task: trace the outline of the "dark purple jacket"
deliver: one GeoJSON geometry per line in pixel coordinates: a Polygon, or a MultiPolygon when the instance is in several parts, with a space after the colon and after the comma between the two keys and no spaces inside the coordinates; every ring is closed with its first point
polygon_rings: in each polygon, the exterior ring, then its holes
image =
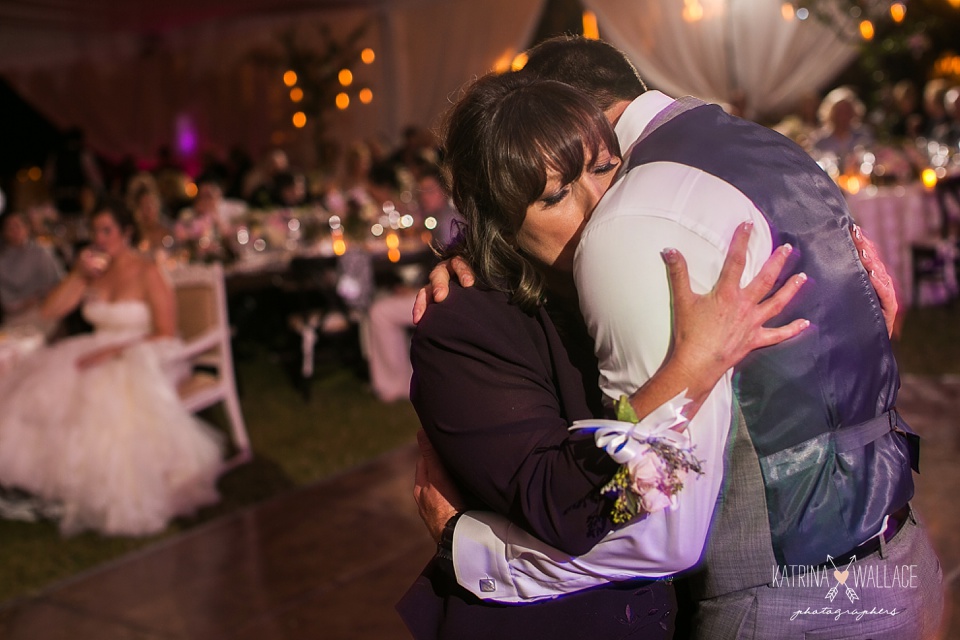
{"type": "MultiPolygon", "coordinates": [[[[510,304],[504,294],[478,288],[464,289],[454,286],[447,301],[430,307],[414,336],[411,353],[414,370],[411,398],[428,436],[473,507],[498,512],[553,546],[572,554],[583,554],[611,527],[604,514],[610,509],[598,492],[614,473],[617,465],[595,446],[591,435],[571,437],[566,429],[572,421],[602,415],[593,348],[578,316],[561,320],[562,336],[544,308],[530,315],[510,304]]],[[[663,582],[615,584],[536,604],[513,606],[483,603],[461,588],[431,563],[397,607],[416,638],[473,638],[670,638],[675,607],[671,585],[663,582]]]]}

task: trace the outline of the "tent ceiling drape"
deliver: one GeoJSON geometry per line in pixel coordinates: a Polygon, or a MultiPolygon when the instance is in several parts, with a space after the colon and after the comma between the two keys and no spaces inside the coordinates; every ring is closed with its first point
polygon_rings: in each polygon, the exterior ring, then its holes
{"type": "MultiPolygon", "coordinates": [[[[81,126],[93,148],[110,157],[151,157],[159,146],[195,143],[195,153],[207,149],[221,152],[236,144],[256,153],[273,144],[281,144],[307,164],[314,158],[310,130],[295,130],[289,119],[294,110],[279,76],[282,70],[255,63],[253,53],[277,49],[282,36],[292,33],[307,46],[318,41],[322,24],[337,38],[364,24],[362,43],[378,52],[374,64],[355,67],[356,82],[373,90],[374,102],[329,114],[328,130],[339,143],[372,136],[392,142],[405,124],[433,125],[459,87],[527,46],[547,0],[171,0],[164,2],[97,0],[0,0],[0,73],[23,96],[59,127],[81,126]]],[[[582,0],[598,16],[602,35],[628,53],[649,83],[673,95],[690,94],[714,101],[733,102],[742,94],[749,118],[780,113],[805,93],[821,89],[856,53],[815,21],[785,20],[779,0],[695,0],[703,10],[700,20],[685,21],[679,0],[582,0]]]]}
{"type": "Polygon", "coordinates": [[[812,19],[801,21],[790,12],[784,14],[781,0],[698,0],[687,2],[664,0],[582,0],[597,14],[603,36],[629,55],[646,81],[672,95],[693,95],[709,101],[733,104],[744,102],[744,115],[753,119],[774,116],[795,105],[800,97],[820,90],[856,56],[856,47],[839,39],[834,31],[812,19]],[[695,19],[683,10],[688,4],[700,8],[695,19]]]}
{"type": "Polygon", "coordinates": [[[364,23],[363,45],[375,49],[376,62],[355,68],[357,80],[373,90],[374,102],[329,114],[327,130],[337,142],[376,137],[392,143],[405,124],[432,125],[446,108],[452,95],[470,78],[488,71],[496,60],[511,58],[529,43],[545,0],[315,0],[311,2],[292,0],[184,0],[140,6],[138,2],[123,4],[105,0],[61,0],[53,5],[31,1],[0,3],[0,72],[19,93],[59,127],[81,126],[93,148],[115,159],[127,154],[150,158],[160,145],[199,140],[197,146],[222,152],[234,144],[256,151],[281,143],[308,165],[315,150],[309,129],[297,132],[289,122],[294,109],[280,78],[283,68],[268,68],[252,59],[257,52],[276,51],[281,38],[293,32],[306,49],[319,42],[321,24],[337,39],[364,23]]]}

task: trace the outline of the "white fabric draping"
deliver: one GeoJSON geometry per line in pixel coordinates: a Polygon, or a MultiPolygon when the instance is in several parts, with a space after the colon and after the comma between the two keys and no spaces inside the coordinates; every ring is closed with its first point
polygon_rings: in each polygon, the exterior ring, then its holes
{"type": "MultiPolygon", "coordinates": [[[[127,154],[153,158],[158,147],[197,140],[196,153],[206,150],[222,152],[235,144],[256,153],[276,144],[289,150],[295,162],[310,165],[315,151],[310,129],[296,131],[289,122],[293,109],[277,71],[252,61],[251,53],[277,50],[280,35],[291,32],[308,48],[322,24],[341,37],[366,22],[362,44],[376,50],[376,62],[355,68],[355,82],[373,89],[373,103],[328,113],[327,132],[339,143],[376,137],[392,145],[404,125],[432,126],[449,104],[449,98],[470,78],[490,70],[502,59],[510,59],[527,45],[546,0],[395,0],[387,2],[328,3],[328,9],[273,13],[269,1],[260,7],[264,12],[228,20],[196,21],[187,26],[144,35],[133,31],[83,30],[84,22],[60,27],[59,36],[38,40],[51,48],[46,54],[22,39],[23,51],[36,55],[0,56],[0,71],[15,89],[59,127],[81,126],[92,148],[115,160],[127,154]]],[[[50,34],[49,24],[37,32],[24,26],[23,33],[50,34]]],[[[256,2],[247,0],[246,9],[256,2]]]]}
{"type": "Polygon", "coordinates": [[[583,0],[585,5],[597,14],[602,37],[626,52],[649,84],[673,96],[692,95],[708,101],[735,104],[742,99],[745,117],[756,119],[778,117],[794,106],[806,94],[823,89],[856,55],[855,46],[839,38],[834,31],[812,18],[800,20],[781,11],[782,0],[589,0],[583,0]],[[701,13],[696,20],[688,12],[701,13]]]}
{"type": "Polygon", "coordinates": [[[403,97],[398,116],[404,122],[428,123],[437,115],[444,112],[460,88],[472,79],[502,64],[506,65],[529,44],[546,0],[449,0],[445,2],[423,2],[390,12],[391,33],[394,40],[391,47],[402,63],[397,72],[397,95],[403,97]]]}

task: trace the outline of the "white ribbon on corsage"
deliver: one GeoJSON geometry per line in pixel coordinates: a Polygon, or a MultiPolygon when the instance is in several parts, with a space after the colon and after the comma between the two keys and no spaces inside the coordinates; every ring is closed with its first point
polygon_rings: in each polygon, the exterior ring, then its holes
{"type": "Polygon", "coordinates": [[[604,449],[612,459],[621,464],[625,464],[646,452],[649,447],[646,441],[652,438],[661,439],[681,449],[688,449],[691,443],[688,429],[678,430],[674,428],[689,422],[681,412],[690,402],[685,389],[676,396],[659,407],[636,423],[614,420],[600,419],[578,420],[569,427],[570,431],[582,430],[594,432],[595,441],[598,447],[604,449]]]}
{"type": "Polygon", "coordinates": [[[681,412],[691,401],[686,395],[686,389],[636,423],[616,420],[583,420],[574,422],[570,430],[593,431],[596,445],[622,466],[621,470],[600,492],[617,498],[611,515],[615,524],[626,522],[642,512],[651,513],[670,507],[677,508],[677,493],[682,489],[684,480],[691,469],[701,474],[700,462],[693,456],[689,431],[685,426],[688,420],[681,412]]]}

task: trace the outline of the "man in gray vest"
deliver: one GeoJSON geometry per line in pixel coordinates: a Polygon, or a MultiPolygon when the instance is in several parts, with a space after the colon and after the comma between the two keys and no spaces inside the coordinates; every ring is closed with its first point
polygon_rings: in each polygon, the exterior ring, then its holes
{"type": "MultiPolygon", "coordinates": [[[[524,75],[567,83],[591,96],[615,125],[627,170],[603,197],[582,233],[575,270],[584,318],[596,342],[603,390],[611,399],[632,391],[658,368],[670,343],[669,291],[658,252],[673,246],[687,259],[693,284],[706,290],[716,281],[730,234],[744,220],[755,223],[747,262],[762,262],[776,245],[793,244],[792,266],[782,278],[804,271],[811,280],[775,322],[780,325],[802,316],[813,325],[797,338],[752,354],[721,384],[691,423],[691,429],[729,429],[724,477],[703,559],[689,581],[696,605],[694,635],[705,638],[801,638],[821,630],[844,637],[923,638],[936,632],[942,607],[941,574],[935,554],[908,503],[913,494],[911,467],[917,467],[917,440],[894,408],[899,379],[880,305],[848,231],[852,222],[839,189],[800,148],[774,132],[692,99],[673,100],[644,86],[623,54],[605,43],[574,38],[550,40],[531,51],[524,75]]],[[[632,575],[629,546],[645,544],[641,536],[618,535],[597,545],[586,557],[571,558],[525,537],[521,543],[504,539],[506,530],[468,512],[458,520],[451,545],[458,580],[465,588],[484,583],[483,566],[506,566],[494,591],[476,596],[511,602],[535,601],[632,575]],[[483,549],[500,558],[480,561],[458,555],[458,547],[483,556],[483,549]],[[510,591],[510,573],[523,576],[523,592],[510,591]]]]}

